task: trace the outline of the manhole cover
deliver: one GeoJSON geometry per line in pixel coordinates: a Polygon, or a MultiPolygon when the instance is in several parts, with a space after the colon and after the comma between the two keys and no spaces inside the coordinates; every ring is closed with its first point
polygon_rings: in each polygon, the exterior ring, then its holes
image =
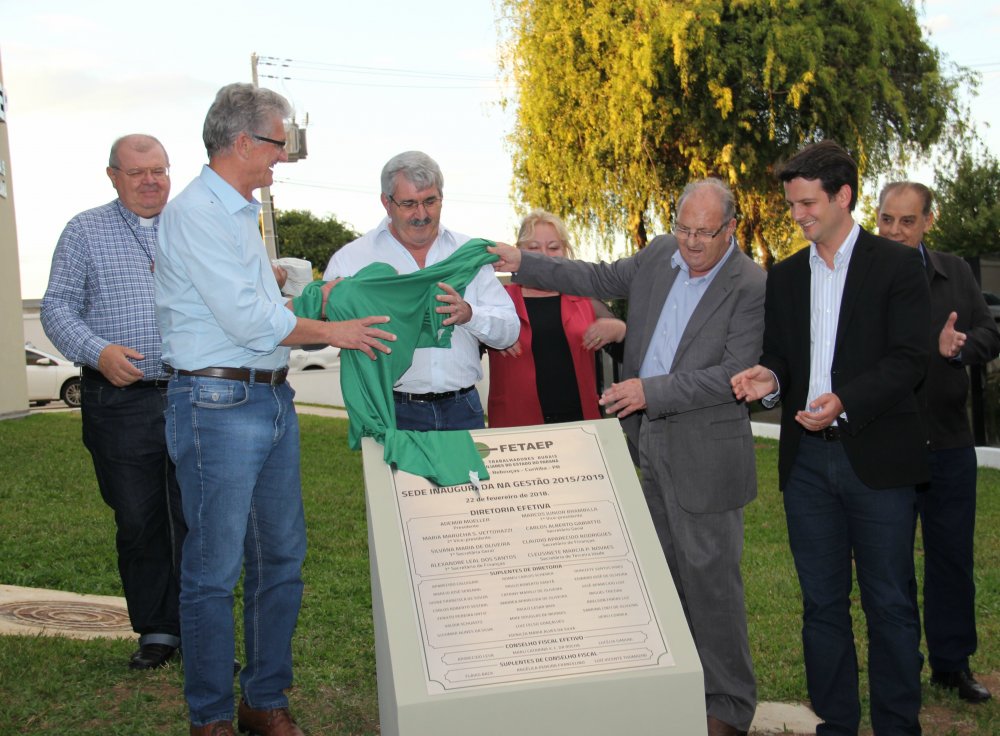
{"type": "Polygon", "coordinates": [[[0,603],[0,619],[22,625],[80,631],[107,631],[118,630],[131,631],[131,626],[127,612],[115,606],[95,603],[53,600],[31,601],[0,603]]]}

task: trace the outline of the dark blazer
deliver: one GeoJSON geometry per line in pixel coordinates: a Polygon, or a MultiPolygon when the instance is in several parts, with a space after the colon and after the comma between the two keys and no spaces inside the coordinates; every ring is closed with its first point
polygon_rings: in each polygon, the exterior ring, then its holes
{"type": "Polygon", "coordinates": [[[931,311],[930,336],[930,353],[926,376],[917,393],[921,410],[928,429],[931,450],[971,447],[974,443],[966,409],[969,381],[966,365],[984,365],[1000,354],[1000,334],[968,264],[956,255],[927,250],[926,272],[930,287],[931,311]],[[940,332],[952,310],[958,314],[955,330],[966,333],[967,339],[958,360],[948,360],[940,355],[938,341],[940,332]]]}
{"type": "MultiPolygon", "coordinates": [[[[914,391],[925,374],[927,359],[927,328],[930,318],[929,290],[919,254],[913,249],[873,235],[862,229],[853,251],[844,288],[831,370],[832,390],[842,401],[848,420],[839,419],[843,446],[854,471],[867,486],[880,488],[910,485],[927,481],[926,436],[914,391]]],[[[805,248],[771,268],[767,282],[763,353],[760,363],[774,372],[780,384],[782,411],[779,451],[779,485],[785,489],[803,430],[793,416],[806,405],[810,373],[810,248],[805,248]]]]}
{"type": "MultiPolygon", "coordinates": [[[[715,276],[689,320],[677,348],[670,374],[643,379],[647,409],[621,420],[632,449],[637,448],[642,413],[651,421],[664,421],[667,442],[663,450],[672,469],[679,504],[692,513],[719,512],[743,507],[757,495],[753,440],[747,407],[735,399],[729,380],[733,374],[755,363],[762,340],[765,272],[737,247],[715,276]]],[[[574,294],[593,296],[604,299],[629,298],[622,380],[637,377],[664,304],[679,271],[670,264],[678,245],[673,235],[658,236],[634,255],[611,263],[588,263],[525,253],[515,281],[574,294]]]]}

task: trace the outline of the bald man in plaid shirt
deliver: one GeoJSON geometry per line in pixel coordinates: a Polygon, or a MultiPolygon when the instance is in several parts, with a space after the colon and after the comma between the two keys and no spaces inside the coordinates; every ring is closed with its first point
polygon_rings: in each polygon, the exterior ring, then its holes
{"type": "Polygon", "coordinates": [[[82,427],[84,444],[91,453],[102,498],[115,512],[118,564],[132,626],[139,635],[139,647],[129,660],[130,669],[150,669],[165,665],[180,645],[178,558],[185,531],[174,467],[167,454],[163,412],[167,378],[161,360],[161,339],[154,312],[153,275],[159,217],[170,191],[169,160],[161,142],[150,136],[133,134],[117,139],[111,149],[107,173],[119,196],[114,201],[76,215],[66,226],[55,250],[48,287],[42,303],[41,318],[47,336],[62,354],[82,366],[82,427]]]}

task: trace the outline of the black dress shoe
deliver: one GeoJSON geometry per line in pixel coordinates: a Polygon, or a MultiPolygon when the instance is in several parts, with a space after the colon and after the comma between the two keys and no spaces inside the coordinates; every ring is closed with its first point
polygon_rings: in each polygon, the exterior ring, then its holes
{"type": "Polygon", "coordinates": [[[960,698],[971,703],[981,703],[991,699],[991,694],[988,689],[976,681],[969,671],[959,671],[955,672],[932,672],[931,682],[938,686],[950,689],[956,689],[960,698]]]}
{"type": "Polygon", "coordinates": [[[152,669],[162,667],[171,659],[176,651],[176,647],[163,644],[147,644],[141,646],[138,650],[131,655],[129,662],[129,668],[135,670],[141,670],[152,669]]]}

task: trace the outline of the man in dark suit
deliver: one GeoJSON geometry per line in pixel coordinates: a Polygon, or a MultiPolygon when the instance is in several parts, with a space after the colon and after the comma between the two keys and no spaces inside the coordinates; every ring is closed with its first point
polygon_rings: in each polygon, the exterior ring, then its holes
{"type": "Polygon", "coordinates": [[[858,183],[857,164],[839,145],[826,141],[805,147],[779,169],[791,215],[811,245],[771,268],[767,284],[764,343],[760,364],[732,376],[732,387],[737,398],[783,403],[779,452],[779,471],[790,544],[803,595],[803,643],[808,689],[814,710],[822,720],[817,735],[856,734],[859,726],[858,669],[850,611],[853,555],[870,636],[868,656],[872,726],[876,734],[919,734],[921,652],[912,549],[917,484],[928,480],[924,432],[914,391],[925,373],[930,312],[927,282],[916,252],[863,231],[852,219],[858,183]]]}
{"type": "Polygon", "coordinates": [[[638,456],[644,494],[704,668],[708,735],[733,736],[748,731],[756,708],[756,687],[749,647],[740,562],[743,545],[743,507],[756,496],[755,457],[747,408],[734,399],[727,377],[756,361],[762,339],[765,274],[735,244],[735,204],[730,189],[718,179],[689,183],[679,199],[674,234],[657,237],[636,254],[607,265],[538,256],[505,245],[492,249],[502,257],[497,269],[517,272],[513,281],[560,292],[603,298],[629,298],[629,308],[622,381],[606,389],[599,402],[621,420],[634,457],[638,456]]]}
{"type": "Polygon", "coordinates": [[[968,659],[977,649],[973,568],[973,541],[975,524],[977,463],[973,437],[965,408],[970,380],[965,366],[986,364],[1000,353],[1000,335],[969,265],[956,255],[928,250],[921,241],[933,224],[932,195],[926,185],[910,182],[888,184],[880,193],[878,223],[879,235],[918,250],[923,259],[931,297],[930,352],[926,378],[918,389],[919,405],[929,432],[930,482],[917,495],[924,550],[924,624],[933,684],[956,690],[960,698],[977,704],[991,698],[989,691],[972,676],[968,659]]]}

